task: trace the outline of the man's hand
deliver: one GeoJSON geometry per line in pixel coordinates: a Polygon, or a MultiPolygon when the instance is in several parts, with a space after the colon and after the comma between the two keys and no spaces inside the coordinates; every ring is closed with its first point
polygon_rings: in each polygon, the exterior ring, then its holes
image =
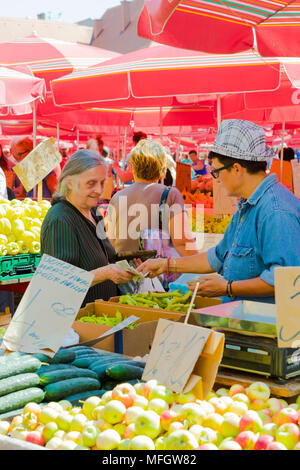
{"type": "Polygon", "coordinates": [[[158,258],[156,259],[151,259],[147,260],[143,263],[137,267],[137,271],[143,273],[144,275],[148,273],[148,278],[153,278],[167,271],[167,260],[162,258],[158,258]]]}
{"type": "MultiPolygon", "coordinates": [[[[205,297],[218,297],[227,295],[227,280],[220,276],[212,275],[202,276],[199,280],[199,286],[197,291],[197,295],[205,297]]],[[[197,280],[192,282],[188,283],[188,288],[193,291],[195,290],[197,280]]]]}

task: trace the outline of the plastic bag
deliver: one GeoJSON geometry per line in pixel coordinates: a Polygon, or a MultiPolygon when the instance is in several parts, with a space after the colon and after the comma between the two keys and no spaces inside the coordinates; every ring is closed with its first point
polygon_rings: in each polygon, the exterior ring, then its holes
{"type": "Polygon", "coordinates": [[[138,287],[137,293],[159,292],[165,292],[165,290],[161,282],[158,277],[154,277],[156,278],[143,278],[138,287]]]}
{"type": "Polygon", "coordinates": [[[80,338],[76,331],[72,328],[70,328],[68,334],[65,336],[61,346],[62,347],[70,346],[74,344],[78,344],[80,338]]]}

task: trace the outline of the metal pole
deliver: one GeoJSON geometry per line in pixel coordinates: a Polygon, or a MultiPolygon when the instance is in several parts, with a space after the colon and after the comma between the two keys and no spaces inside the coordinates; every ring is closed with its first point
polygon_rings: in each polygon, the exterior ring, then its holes
{"type": "Polygon", "coordinates": [[[57,148],[59,152],[60,144],[60,127],[58,122],[57,125],[57,148]]]}
{"type": "Polygon", "coordinates": [[[281,146],[280,163],[280,183],[282,182],[283,166],[283,159],[284,141],[285,123],[285,121],[283,121],[282,126],[282,131],[281,146]]]}
{"type": "Polygon", "coordinates": [[[217,98],[217,123],[219,129],[221,122],[221,99],[219,95],[217,98]]]}

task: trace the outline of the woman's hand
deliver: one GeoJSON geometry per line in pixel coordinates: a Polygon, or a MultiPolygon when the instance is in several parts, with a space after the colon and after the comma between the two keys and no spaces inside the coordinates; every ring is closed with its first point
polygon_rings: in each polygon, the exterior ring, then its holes
{"type": "Polygon", "coordinates": [[[122,269],[116,264],[110,264],[105,266],[104,266],[91,271],[94,275],[94,278],[91,287],[99,283],[109,280],[113,281],[115,284],[119,284],[126,283],[132,280],[135,275],[129,272],[122,269]]]}
{"type": "MultiPolygon", "coordinates": [[[[199,281],[199,286],[196,294],[205,297],[215,297],[226,296],[227,292],[227,280],[220,276],[212,275],[210,276],[201,276],[201,279],[199,281]]],[[[187,284],[190,290],[194,291],[196,287],[196,282],[194,281],[187,284]]]]}
{"type": "Polygon", "coordinates": [[[153,278],[167,271],[167,260],[162,258],[158,258],[156,259],[149,259],[137,267],[137,271],[142,272],[144,275],[148,273],[148,278],[153,278]]]}
{"type": "Polygon", "coordinates": [[[126,283],[132,280],[134,276],[134,274],[124,270],[117,265],[115,264],[109,264],[111,265],[106,266],[108,273],[107,272],[108,279],[112,281],[116,284],[119,284],[126,283]]]}

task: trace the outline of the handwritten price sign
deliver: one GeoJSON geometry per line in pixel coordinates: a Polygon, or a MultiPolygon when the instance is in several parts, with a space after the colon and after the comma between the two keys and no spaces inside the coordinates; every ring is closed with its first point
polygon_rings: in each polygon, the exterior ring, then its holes
{"type": "Polygon", "coordinates": [[[178,393],[182,392],[192,373],[196,362],[200,355],[211,332],[209,329],[199,327],[190,325],[185,325],[167,320],[159,319],[155,335],[150,354],[145,367],[142,379],[146,381],[151,379],[155,379],[164,384],[172,391],[178,393]]]}
{"type": "Polygon", "coordinates": [[[8,349],[32,353],[49,351],[46,353],[52,356],[59,349],[79,310],[93,279],[93,275],[79,268],[44,254],[32,279],[6,331],[3,341],[4,346],[8,349]]]}
{"type": "Polygon", "coordinates": [[[276,306],[278,347],[300,348],[300,267],[281,267],[275,269],[275,296],[276,306]]]}

